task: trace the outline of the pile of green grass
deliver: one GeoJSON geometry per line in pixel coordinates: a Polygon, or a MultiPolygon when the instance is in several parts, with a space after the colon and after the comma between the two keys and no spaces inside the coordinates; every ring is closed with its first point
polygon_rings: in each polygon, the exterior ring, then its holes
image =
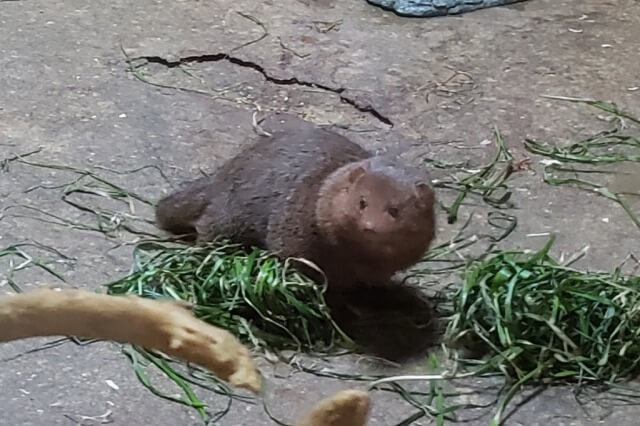
{"type": "MultiPolygon", "coordinates": [[[[283,261],[263,250],[255,249],[246,252],[240,245],[221,241],[195,245],[187,245],[168,242],[148,241],[137,244],[134,250],[134,265],[130,275],[106,285],[108,294],[133,294],[152,299],[172,299],[191,303],[196,316],[209,323],[224,328],[258,352],[275,353],[287,349],[306,352],[328,354],[352,349],[356,346],[331,318],[324,296],[324,289],[296,271],[290,262],[283,261]]],[[[196,409],[206,424],[226,415],[233,400],[240,399],[251,402],[253,398],[241,397],[210,373],[196,366],[186,366],[159,353],[142,348],[125,345],[123,351],[131,361],[140,382],[158,397],[196,409]],[[210,412],[208,405],[199,398],[195,388],[200,388],[227,398],[227,407],[217,413],[210,412]],[[163,388],[150,376],[153,369],[168,378],[180,390],[181,398],[163,388]]],[[[265,405],[268,415],[274,419],[265,405]]]]}
{"type": "Polygon", "coordinates": [[[640,370],[640,276],[625,276],[617,269],[609,273],[587,273],[560,264],[548,255],[552,239],[540,251],[528,257],[521,252],[501,252],[471,267],[465,272],[462,286],[453,297],[453,314],[446,333],[447,345],[456,346],[460,343],[501,357],[500,368],[509,376],[519,380],[535,371],[534,378],[571,379],[611,382],[637,374],[640,370]]]}
{"type": "Polygon", "coordinates": [[[478,354],[488,355],[482,360],[461,360],[479,373],[502,373],[513,386],[499,405],[495,419],[498,424],[503,408],[523,384],[573,383],[577,385],[612,385],[635,377],[640,371],[640,276],[623,275],[619,268],[609,273],[587,273],[559,263],[549,256],[552,238],[541,250],[531,255],[518,251],[500,252],[483,261],[472,264],[464,273],[461,287],[451,296],[452,313],[445,335],[445,344],[451,348],[472,348],[478,354]]]}
{"type": "Polygon", "coordinates": [[[239,245],[222,242],[194,245],[148,242],[137,245],[134,251],[134,269],[130,275],[107,285],[108,294],[136,294],[143,297],[181,300],[193,304],[195,314],[203,320],[226,329],[246,343],[262,349],[292,349],[312,351],[326,351],[338,346],[350,346],[350,340],[333,321],[323,296],[324,289],[296,271],[293,266],[262,250],[245,251],[239,245]]]}

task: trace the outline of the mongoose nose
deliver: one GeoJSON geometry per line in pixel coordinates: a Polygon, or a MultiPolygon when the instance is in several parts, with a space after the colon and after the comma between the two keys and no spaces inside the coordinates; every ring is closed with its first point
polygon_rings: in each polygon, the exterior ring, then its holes
{"type": "Polygon", "coordinates": [[[373,221],[369,220],[365,220],[363,223],[363,229],[366,231],[373,231],[375,227],[373,221]]]}

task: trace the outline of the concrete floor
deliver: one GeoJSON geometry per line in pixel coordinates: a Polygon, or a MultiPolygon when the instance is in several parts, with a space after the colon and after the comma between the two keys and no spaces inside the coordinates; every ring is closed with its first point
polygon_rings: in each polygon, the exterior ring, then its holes
{"type": "MultiPolygon", "coordinates": [[[[110,2],[17,0],[0,2],[0,159],[44,147],[32,160],[78,167],[101,166],[124,170],[151,164],[162,167],[173,185],[202,171],[210,171],[240,148],[253,134],[252,113],[257,104],[264,113],[285,112],[319,124],[331,125],[372,150],[398,149],[418,160],[426,155],[448,162],[469,160],[478,165],[492,155],[493,126],[499,126],[516,159],[528,156],[521,143],[525,137],[559,141],[572,140],[606,125],[593,110],[539,97],[546,94],[613,100],[625,109],[640,114],[640,3],[634,0],[535,0],[454,17],[419,20],[399,17],[361,1],[308,0],[288,1],[114,0],[110,2]],[[131,57],[145,57],[149,63],[140,69],[151,82],[180,89],[143,84],[130,72],[122,49],[131,57]]],[[[53,425],[100,424],[101,419],[86,419],[110,411],[111,424],[201,425],[194,412],[153,396],[137,381],[126,358],[108,342],[81,347],[69,344],[7,360],[51,339],[36,339],[0,345],[0,425],[53,425]]],[[[554,254],[569,253],[591,246],[580,266],[591,269],[612,268],[637,248],[638,233],[623,210],[603,198],[568,188],[547,187],[542,181],[539,158],[533,158],[533,170],[513,176],[518,227],[504,244],[513,248],[538,248],[546,239],[526,236],[533,233],[557,233],[554,254]]],[[[23,217],[43,214],[14,207],[0,216],[0,248],[28,240],[54,247],[77,261],[54,263],[70,285],[92,288],[128,273],[131,262],[131,245],[114,248],[117,242],[132,242],[136,237],[125,233],[111,238],[23,217]]],[[[537,395],[513,413],[506,424],[586,425],[605,424],[636,425],[640,407],[602,404],[583,409],[568,389],[554,388],[537,395]]],[[[26,188],[70,180],[66,172],[12,163],[0,176],[0,208],[16,205],[32,206],[63,217],[86,220],[86,216],[60,201],[60,192],[42,189],[24,193],[26,188]]],[[[268,381],[268,402],[275,416],[290,423],[320,397],[349,386],[346,382],[299,373],[282,379],[288,368],[260,361],[268,381]]],[[[371,425],[394,425],[416,410],[392,394],[375,392],[371,425]]],[[[147,170],[137,174],[109,178],[154,200],[172,188],[153,171],[147,170]]],[[[222,425],[272,425],[261,406],[234,402],[230,413],[218,422],[222,425]]],[[[329,369],[353,372],[379,372],[380,366],[357,357],[326,361],[329,369]]],[[[33,269],[15,275],[26,289],[53,281],[49,274],[33,269]]],[[[385,369],[388,374],[424,371],[421,362],[385,369]]],[[[445,241],[461,225],[440,220],[440,241],[445,241]]],[[[469,424],[488,425],[490,411],[469,424]]],[[[27,248],[32,256],[54,257],[34,247],[27,248]]],[[[206,399],[216,408],[227,401],[210,395],[206,399]]],[[[151,218],[151,209],[142,205],[136,213],[151,218]]],[[[480,216],[487,213],[481,205],[475,208],[480,216]]]]}

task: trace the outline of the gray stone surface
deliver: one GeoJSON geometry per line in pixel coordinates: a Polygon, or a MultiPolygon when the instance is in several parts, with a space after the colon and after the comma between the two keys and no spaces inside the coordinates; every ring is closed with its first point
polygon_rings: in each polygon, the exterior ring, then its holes
{"type": "Polygon", "coordinates": [[[390,9],[403,16],[431,17],[460,14],[480,9],[498,6],[502,6],[525,0],[367,0],[369,3],[390,9]]]}
{"type": "MultiPolygon", "coordinates": [[[[127,170],[151,164],[164,168],[171,185],[150,169],[129,176],[107,175],[113,180],[155,200],[179,182],[228,159],[253,134],[251,116],[256,104],[267,114],[279,110],[319,124],[330,125],[372,149],[400,149],[417,162],[425,155],[452,162],[469,160],[478,166],[492,156],[492,127],[497,124],[516,158],[524,158],[523,138],[568,141],[606,125],[593,111],[574,105],[552,102],[538,95],[553,94],[612,100],[631,112],[640,113],[640,6],[636,0],[602,1],[536,0],[434,20],[406,19],[362,2],[245,0],[219,1],[114,0],[106,3],[77,0],[0,1],[0,159],[44,147],[32,160],[80,167],[101,166],[127,170]],[[140,70],[154,83],[182,87],[182,91],[143,83],[130,73],[120,46],[132,57],[145,56],[150,62],[140,70]]],[[[136,379],[130,365],[116,347],[106,342],[82,347],[69,344],[10,359],[51,339],[36,339],[0,345],[0,425],[75,425],[85,416],[97,416],[109,411],[114,425],[199,425],[195,412],[152,396],[136,379]]],[[[35,185],[59,183],[73,178],[68,173],[12,163],[0,176],[0,247],[31,240],[55,247],[77,261],[52,264],[71,286],[92,288],[128,273],[132,247],[115,245],[136,240],[126,232],[113,238],[27,218],[42,215],[33,210],[3,209],[19,203],[61,216],[90,221],[88,217],[60,201],[59,192],[42,189],[24,192],[35,185]]],[[[601,197],[567,188],[551,188],[543,184],[537,156],[531,172],[517,173],[511,181],[520,224],[505,246],[537,249],[546,239],[535,234],[557,232],[555,256],[591,247],[579,266],[590,269],[611,268],[637,248],[638,234],[623,211],[601,197]]],[[[510,425],[636,425],[639,407],[608,400],[581,406],[568,388],[550,388],[526,401],[507,420],[510,425]]],[[[289,366],[259,361],[268,383],[267,400],[275,415],[289,424],[317,399],[350,384],[293,371],[289,366]]],[[[395,374],[425,372],[424,361],[385,367],[361,356],[315,361],[331,370],[395,374]]],[[[375,391],[371,426],[394,425],[415,411],[405,402],[389,393],[375,391]]],[[[272,425],[260,404],[234,403],[220,425],[272,425]]],[[[53,282],[52,277],[37,270],[18,272],[14,278],[27,289],[53,282]]],[[[496,389],[474,382],[454,384],[460,389],[476,389],[473,400],[485,402],[496,389]]],[[[491,411],[481,410],[465,413],[470,425],[487,425],[491,411]]],[[[445,242],[461,224],[448,225],[441,216],[438,239],[445,242]]],[[[482,220],[487,211],[479,205],[463,207],[464,218],[473,211],[482,220]]],[[[204,393],[203,397],[216,408],[222,408],[227,399],[204,393]]],[[[0,283],[9,266],[7,257],[0,259],[0,283]]],[[[151,209],[137,204],[135,214],[151,217],[151,209]]],[[[29,246],[31,256],[56,258],[29,246]]],[[[11,292],[3,283],[0,292],[11,292]]]]}

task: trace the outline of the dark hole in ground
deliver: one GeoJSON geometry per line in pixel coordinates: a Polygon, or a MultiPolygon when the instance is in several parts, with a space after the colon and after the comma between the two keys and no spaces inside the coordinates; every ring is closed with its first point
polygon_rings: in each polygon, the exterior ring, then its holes
{"type": "Polygon", "coordinates": [[[420,289],[392,282],[389,286],[373,286],[361,285],[342,291],[340,298],[331,297],[329,301],[333,316],[338,325],[368,353],[393,361],[402,361],[424,354],[437,340],[437,321],[433,302],[428,301],[420,289]]]}

